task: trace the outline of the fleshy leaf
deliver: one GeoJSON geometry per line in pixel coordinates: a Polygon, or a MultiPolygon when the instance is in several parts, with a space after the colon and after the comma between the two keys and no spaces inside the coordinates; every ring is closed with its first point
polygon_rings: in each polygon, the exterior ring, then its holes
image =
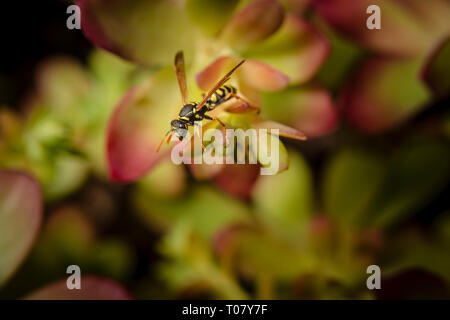
{"type": "Polygon", "coordinates": [[[385,161],[375,155],[371,155],[360,151],[345,151],[332,160],[326,172],[324,187],[325,210],[338,222],[349,225],[366,225],[387,228],[419,210],[444,186],[450,174],[450,154],[440,142],[427,139],[415,139],[399,148],[392,158],[385,161]]]}
{"type": "Polygon", "coordinates": [[[127,291],[118,284],[111,280],[103,278],[91,276],[81,276],[81,289],[73,290],[69,290],[67,286],[66,279],[53,283],[42,288],[27,296],[26,300],[130,300],[131,296],[127,291]]]}
{"type": "MultiPolygon", "coordinates": [[[[241,114],[246,113],[259,113],[260,111],[260,107],[252,102],[252,104],[249,104],[240,100],[232,99],[235,100],[224,108],[224,110],[229,113],[241,114]]],[[[243,96],[241,92],[239,96],[243,96]]]]}
{"type": "Polygon", "coordinates": [[[315,80],[329,90],[334,94],[340,90],[358,62],[359,61],[364,58],[364,49],[340,35],[336,33],[336,31],[328,26],[323,21],[317,21],[318,27],[324,34],[330,43],[330,54],[315,76],[315,80]]]}
{"type": "MultiPolygon", "coordinates": [[[[63,155],[54,160],[51,168],[55,171],[52,172],[51,177],[48,177],[44,184],[45,198],[49,200],[53,200],[64,196],[72,192],[78,188],[81,187],[88,175],[89,166],[85,160],[79,157],[63,155]]],[[[29,170],[34,171],[34,168],[29,170]]]]}
{"type": "Polygon", "coordinates": [[[305,21],[298,17],[288,14],[285,18],[283,24],[276,33],[266,40],[258,44],[252,46],[241,54],[246,58],[262,61],[280,71],[289,77],[291,82],[295,84],[307,81],[313,76],[325,60],[329,52],[329,45],[325,38],[314,28],[305,21]]]}
{"type": "MultiPolygon", "coordinates": [[[[243,81],[247,85],[255,89],[269,91],[277,91],[286,87],[289,82],[289,77],[271,66],[263,62],[255,60],[247,60],[236,73],[241,81],[241,86],[243,81]]],[[[237,59],[228,56],[224,56],[217,59],[196,75],[196,80],[197,84],[202,90],[206,91],[212,88],[222,76],[237,64],[237,59]]]]}
{"type": "MultiPolygon", "coordinates": [[[[241,270],[245,270],[253,277],[255,281],[261,280],[261,276],[267,279],[280,280],[284,282],[291,281],[300,274],[314,270],[314,260],[305,252],[292,245],[288,245],[262,233],[244,230],[232,230],[233,234],[228,236],[228,241],[235,241],[235,248],[228,252],[229,260],[233,259],[234,264],[241,270]]],[[[297,234],[293,234],[294,238],[301,239],[301,230],[295,230],[295,225],[289,225],[289,232],[293,231],[297,234]]],[[[268,292],[268,296],[262,296],[257,298],[272,298],[268,292]]],[[[288,234],[284,233],[285,238],[288,234]]],[[[230,244],[222,244],[226,246],[230,244]]]]}
{"type": "Polygon", "coordinates": [[[223,56],[218,58],[196,75],[196,82],[199,88],[205,91],[210,90],[225,73],[229,66],[231,66],[233,59],[228,56],[223,56]]]}
{"type": "Polygon", "coordinates": [[[171,118],[175,116],[180,102],[180,98],[172,68],[166,68],[157,73],[148,81],[130,90],[116,108],[110,120],[107,137],[107,155],[111,179],[122,182],[132,181],[142,176],[164,157],[165,151],[155,152],[161,139],[168,130],[171,118]]]}
{"type": "Polygon", "coordinates": [[[404,1],[398,0],[382,0],[378,1],[364,0],[357,1],[349,0],[313,0],[314,5],[320,15],[332,26],[346,35],[372,49],[385,53],[411,57],[421,55],[427,52],[431,46],[449,31],[450,6],[448,2],[444,0],[427,1],[417,0],[404,1]],[[365,12],[372,5],[379,6],[381,13],[381,30],[371,30],[366,27],[366,20],[372,15],[365,12]]]}
{"type": "Polygon", "coordinates": [[[197,187],[193,187],[186,196],[175,199],[170,199],[166,200],[154,197],[143,188],[139,188],[134,195],[135,202],[140,209],[139,212],[151,228],[163,228],[172,227],[177,224],[187,228],[191,228],[204,239],[210,240],[216,231],[230,224],[235,223],[248,221],[249,217],[249,210],[243,203],[225,194],[214,188],[197,187]],[[215,214],[211,215],[212,209],[215,214]]]}
{"type": "Polygon", "coordinates": [[[66,57],[57,57],[46,61],[40,65],[37,74],[37,87],[36,89],[37,101],[31,101],[45,108],[50,108],[56,114],[64,119],[68,112],[73,118],[73,112],[69,112],[71,108],[78,107],[85,97],[88,92],[90,81],[89,75],[77,61],[66,57]]]}
{"type": "Polygon", "coordinates": [[[208,180],[214,177],[218,174],[224,169],[224,165],[220,164],[209,164],[204,163],[200,164],[192,164],[188,165],[191,172],[195,179],[200,180],[198,181],[208,180]]]}
{"type": "Polygon", "coordinates": [[[254,154],[257,154],[257,158],[258,162],[263,168],[261,172],[263,173],[264,169],[268,170],[269,174],[277,174],[286,170],[289,168],[289,156],[285,146],[284,146],[283,142],[268,129],[265,136],[263,132],[259,132],[258,137],[258,150],[253,150],[254,154]],[[272,143],[275,142],[274,146],[278,146],[278,153],[274,153],[274,150],[272,150],[272,143]],[[264,145],[264,140],[260,140],[264,138],[266,142],[264,145]],[[267,158],[266,158],[262,155],[267,155],[267,158]],[[275,138],[275,141],[271,140],[275,138]]]}
{"type": "Polygon", "coordinates": [[[306,135],[299,131],[295,129],[274,121],[266,120],[262,120],[257,122],[252,123],[252,127],[254,128],[261,129],[277,129],[279,130],[279,134],[280,136],[303,141],[307,139],[306,135]]]}
{"type": "Polygon", "coordinates": [[[186,9],[192,21],[202,29],[207,34],[213,36],[217,35],[227,22],[231,16],[239,1],[240,0],[230,0],[226,1],[220,0],[186,0],[186,9]]]}
{"type": "Polygon", "coordinates": [[[262,115],[266,118],[278,121],[285,123],[302,132],[309,138],[325,135],[334,131],[338,124],[338,118],[337,109],[329,93],[321,88],[314,88],[307,87],[303,88],[289,88],[283,91],[274,94],[265,92],[262,96],[262,115]]]}
{"type": "MultiPolygon", "coordinates": [[[[117,279],[121,278],[129,272],[134,262],[134,257],[129,247],[122,241],[111,237],[99,239],[96,235],[95,227],[88,212],[82,212],[78,208],[70,206],[63,206],[50,214],[42,232],[27,262],[27,266],[40,268],[40,280],[53,279],[55,274],[59,274],[66,269],[68,265],[77,264],[85,274],[92,272],[117,279]]],[[[90,209],[98,215],[111,213],[103,210],[108,205],[102,205],[95,201],[90,201],[95,204],[90,209]]],[[[90,196],[94,198],[88,200],[96,200],[100,197],[90,196]]],[[[84,204],[88,205],[89,201],[85,199],[84,204]]],[[[104,216],[96,219],[109,219],[104,216]]]]}
{"type": "Polygon", "coordinates": [[[156,1],[136,0],[125,1],[117,0],[80,0],[76,3],[81,7],[82,20],[81,18],[83,32],[93,43],[124,58],[140,63],[150,65],[168,65],[172,63],[174,53],[181,49],[185,51],[186,57],[192,57],[193,47],[193,29],[189,18],[185,9],[181,4],[174,1],[154,0],[156,1]]]}
{"type": "Polygon", "coordinates": [[[423,108],[430,98],[429,92],[420,80],[419,75],[420,61],[414,60],[399,60],[384,58],[374,58],[363,63],[356,72],[345,89],[341,97],[341,102],[344,114],[353,125],[364,132],[375,133],[386,130],[400,123],[413,114],[423,108]]]}
{"type": "Polygon", "coordinates": [[[0,172],[0,280],[0,286],[5,283],[19,266],[29,251],[37,234],[41,223],[42,215],[42,196],[40,187],[34,179],[24,173],[13,171],[4,170],[0,172]]]}
{"type": "Polygon", "coordinates": [[[313,200],[312,177],[309,167],[305,160],[297,153],[290,152],[289,157],[290,163],[289,170],[272,176],[261,176],[258,180],[253,190],[252,196],[256,209],[256,215],[262,222],[266,228],[285,238],[299,240],[303,231],[305,231],[306,223],[313,211],[313,200]]]}
{"type": "Polygon", "coordinates": [[[226,192],[239,198],[246,199],[249,197],[253,186],[259,176],[260,172],[260,166],[255,164],[254,165],[250,164],[231,164],[225,166],[219,174],[215,176],[214,181],[220,188],[226,192]]]}
{"type": "Polygon", "coordinates": [[[337,223],[350,226],[357,225],[368,212],[379,191],[383,182],[384,174],[384,163],[377,157],[370,154],[355,150],[349,150],[341,152],[332,158],[325,172],[323,190],[323,195],[325,212],[334,219],[337,223]]]}
{"type": "Polygon", "coordinates": [[[271,66],[259,61],[253,60],[247,60],[242,66],[240,71],[241,79],[254,88],[261,90],[268,91],[278,91],[285,88],[289,82],[289,77],[271,66]]]}
{"type": "Polygon", "coordinates": [[[164,161],[157,165],[149,174],[142,178],[139,184],[144,188],[150,193],[154,194],[162,198],[172,198],[181,194],[184,190],[186,186],[186,174],[184,166],[177,165],[169,161],[164,161]],[[166,182],[171,181],[171,184],[166,182]]]}
{"type": "Polygon", "coordinates": [[[259,0],[251,3],[242,10],[236,14],[226,26],[221,34],[221,38],[237,50],[242,50],[252,45],[265,39],[271,35],[281,26],[284,15],[283,7],[276,0],[259,0]]]}
{"type": "Polygon", "coordinates": [[[422,78],[426,83],[434,92],[437,96],[442,97],[447,97],[450,93],[450,38],[448,38],[443,42],[439,44],[439,45],[428,58],[428,60],[422,72],[422,78]]]}
{"type": "Polygon", "coordinates": [[[65,268],[67,263],[75,260],[80,266],[86,263],[86,260],[91,249],[95,242],[95,231],[94,226],[90,220],[78,209],[73,207],[66,206],[57,209],[51,213],[47,220],[39,239],[33,252],[33,256],[40,264],[45,266],[47,274],[57,273],[60,268],[65,268]]]}
{"type": "Polygon", "coordinates": [[[248,299],[248,295],[240,286],[233,276],[227,273],[222,267],[217,264],[213,255],[210,249],[210,241],[206,241],[196,233],[190,225],[179,223],[168,232],[162,240],[162,244],[159,251],[164,255],[166,263],[159,269],[161,278],[165,280],[173,289],[180,289],[189,294],[190,289],[204,291],[215,298],[222,299],[248,299]]]}

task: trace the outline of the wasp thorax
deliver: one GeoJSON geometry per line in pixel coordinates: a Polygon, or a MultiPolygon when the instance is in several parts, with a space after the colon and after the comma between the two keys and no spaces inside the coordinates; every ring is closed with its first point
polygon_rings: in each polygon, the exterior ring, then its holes
{"type": "Polygon", "coordinates": [[[185,105],[180,109],[179,116],[182,117],[189,117],[194,113],[194,109],[198,106],[197,105],[196,103],[191,103],[186,105],[185,105]]]}

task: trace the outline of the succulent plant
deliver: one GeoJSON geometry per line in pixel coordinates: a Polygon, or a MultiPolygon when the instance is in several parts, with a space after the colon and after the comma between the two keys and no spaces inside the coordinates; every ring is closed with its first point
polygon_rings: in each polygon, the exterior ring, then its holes
{"type": "MultiPolygon", "coordinates": [[[[449,297],[450,283],[450,222],[446,205],[450,166],[450,114],[446,108],[450,90],[449,20],[450,4],[444,0],[376,0],[381,10],[381,30],[366,29],[368,0],[127,0],[78,0],[82,15],[82,32],[96,47],[83,63],[68,57],[50,57],[37,68],[35,83],[26,97],[23,109],[1,108],[0,119],[0,298],[52,299],[209,298],[236,299],[361,299],[449,297]],[[168,160],[170,146],[156,152],[157,146],[182,104],[173,66],[174,54],[181,50],[185,52],[189,97],[195,102],[241,59],[247,60],[233,75],[230,82],[240,93],[262,110],[258,115],[237,101],[234,109],[218,108],[215,112],[231,129],[271,128],[280,130],[280,166],[276,175],[260,176],[260,167],[268,163],[216,165],[197,164],[177,165],[168,160]],[[81,266],[83,291],[70,291],[66,289],[67,265],[81,266]],[[381,266],[383,291],[366,289],[367,266],[374,264],[381,266]],[[397,279],[428,279],[427,288],[412,286],[401,292],[395,290],[397,279]],[[307,136],[307,142],[284,139],[283,135],[301,139],[307,136]]],[[[203,129],[221,127],[215,122],[205,122],[203,129]]]]}

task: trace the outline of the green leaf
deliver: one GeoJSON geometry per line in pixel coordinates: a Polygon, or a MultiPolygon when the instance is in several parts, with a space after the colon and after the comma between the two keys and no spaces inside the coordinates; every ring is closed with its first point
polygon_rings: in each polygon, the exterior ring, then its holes
{"type": "Polygon", "coordinates": [[[177,165],[170,161],[164,161],[157,165],[154,170],[153,170],[138,182],[141,187],[145,189],[147,193],[151,194],[163,199],[174,198],[182,194],[186,187],[186,176],[187,176],[185,167],[181,165],[177,165]]]}
{"type": "Polygon", "coordinates": [[[311,25],[300,17],[287,14],[282,25],[272,36],[261,42],[251,46],[241,54],[246,58],[258,60],[271,66],[289,77],[291,84],[303,83],[307,81],[312,77],[327,58],[329,50],[329,46],[327,40],[311,25]]]}
{"type": "Polygon", "coordinates": [[[167,257],[166,262],[160,265],[159,271],[160,275],[173,289],[178,291],[198,287],[206,289],[208,294],[214,291],[215,297],[221,299],[248,299],[246,292],[241,288],[235,278],[218,265],[215,260],[210,247],[210,242],[200,236],[193,229],[191,225],[179,223],[165,235],[160,245],[160,251],[167,257]]]}
{"type": "Polygon", "coordinates": [[[378,133],[398,125],[406,119],[426,106],[431,97],[429,90],[419,79],[419,73],[421,65],[420,59],[378,58],[366,59],[361,66],[356,70],[341,96],[341,101],[344,114],[354,126],[365,132],[372,133],[378,133]]]}
{"type": "Polygon", "coordinates": [[[186,9],[192,21],[202,29],[202,31],[211,36],[216,36],[225,25],[231,16],[239,1],[240,0],[229,0],[225,1],[221,0],[186,0],[186,9]]]}
{"type": "Polygon", "coordinates": [[[113,180],[124,182],[130,182],[142,177],[162,159],[167,149],[162,149],[160,153],[156,151],[160,140],[170,127],[170,122],[179,109],[181,100],[172,66],[160,70],[154,74],[146,81],[128,91],[121,100],[110,118],[106,141],[107,147],[107,155],[109,174],[113,180]]]}
{"type": "Polygon", "coordinates": [[[263,175],[272,175],[277,174],[284,171],[288,169],[289,165],[289,156],[287,151],[284,145],[281,141],[277,136],[273,135],[269,131],[265,133],[263,131],[259,131],[258,136],[258,144],[257,149],[252,149],[253,153],[257,155],[257,160],[259,164],[263,167],[262,171],[261,171],[263,175]],[[272,145],[279,148],[274,152],[272,149],[272,145]]]}
{"type": "Polygon", "coordinates": [[[257,0],[247,5],[231,19],[224,29],[221,35],[221,39],[232,47],[238,50],[243,50],[254,44],[266,39],[276,31],[282,24],[284,16],[284,11],[282,6],[275,0],[257,0]]]}
{"type": "Polygon", "coordinates": [[[308,138],[312,138],[328,134],[335,130],[338,124],[338,112],[330,93],[323,89],[315,87],[308,86],[306,87],[291,87],[279,92],[262,94],[262,116],[275,121],[279,121],[305,133],[308,138]]]}
{"type": "Polygon", "coordinates": [[[36,97],[31,98],[31,104],[35,106],[39,106],[52,111],[57,118],[65,120],[70,119],[73,121],[73,112],[84,100],[89,92],[89,88],[92,84],[90,76],[80,63],[73,59],[66,57],[50,58],[42,63],[39,68],[36,79],[37,84],[36,97]]]}
{"type": "Polygon", "coordinates": [[[139,211],[151,228],[166,228],[181,223],[191,227],[194,231],[205,239],[209,239],[214,235],[216,231],[230,224],[240,222],[248,221],[249,217],[249,210],[243,203],[212,188],[200,187],[195,187],[187,194],[176,199],[163,200],[156,197],[142,188],[137,189],[134,198],[136,204],[140,210],[139,211]]]}
{"type": "Polygon", "coordinates": [[[110,239],[102,240],[95,245],[89,253],[90,257],[90,264],[94,270],[103,275],[117,279],[123,279],[129,275],[135,261],[135,257],[130,249],[131,249],[126,243],[117,239],[112,238],[110,239]]]}
{"type": "Polygon", "coordinates": [[[248,270],[248,272],[254,276],[261,274],[268,275],[275,278],[279,281],[292,281],[301,274],[311,272],[316,264],[314,257],[304,250],[299,250],[295,247],[286,245],[272,238],[255,233],[247,232],[240,236],[238,243],[237,253],[238,261],[235,262],[244,270],[248,270]]]}
{"type": "Polygon", "coordinates": [[[298,154],[290,151],[289,156],[290,165],[288,170],[279,174],[270,176],[261,176],[254,187],[252,196],[255,206],[255,213],[257,218],[261,220],[265,227],[281,237],[290,240],[300,240],[302,235],[306,228],[306,224],[314,209],[313,201],[312,178],[309,167],[305,160],[298,154]]]}
{"type": "Polygon", "coordinates": [[[130,0],[125,2],[120,0],[81,0],[77,2],[81,9],[82,19],[82,29],[86,36],[96,45],[129,60],[143,64],[154,66],[167,65],[172,64],[174,54],[179,50],[184,50],[187,57],[192,57],[194,48],[194,29],[184,7],[175,1],[156,0],[152,1],[142,0],[130,0]]]}
{"type": "Polygon", "coordinates": [[[352,226],[360,224],[362,217],[369,214],[370,207],[378,193],[384,178],[384,165],[381,159],[369,153],[356,150],[345,150],[332,157],[325,171],[323,187],[323,199],[325,212],[340,224],[352,226]]]}
{"type": "Polygon", "coordinates": [[[363,55],[363,50],[354,43],[339,35],[333,30],[327,26],[319,19],[320,30],[324,30],[325,35],[329,41],[330,45],[330,54],[318,72],[315,77],[319,82],[334,93],[339,91],[353,69],[356,62],[360,60],[363,55]]]}
{"type": "Polygon", "coordinates": [[[90,251],[95,242],[95,231],[91,221],[77,209],[73,207],[62,207],[50,214],[41,235],[31,256],[36,265],[44,266],[42,273],[44,278],[56,274],[60,274],[68,264],[76,263],[78,265],[83,266],[87,265],[90,251]]]}

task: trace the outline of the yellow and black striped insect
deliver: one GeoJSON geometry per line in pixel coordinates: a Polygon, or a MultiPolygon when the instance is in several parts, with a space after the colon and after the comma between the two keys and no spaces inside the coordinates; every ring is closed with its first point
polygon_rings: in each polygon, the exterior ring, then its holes
{"type": "Polygon", "coordinates": [[[200,103],[188,102],[184,57],[181,51],[176,54],[174,64],[175,72],[178,82],[182,98],[183,105],[177,118],[171,122],[171,128],[166,134],[159,145],[157,149],[158,152],[168,134],[167,144],[174,134],[180,141],[183,140],[187,133],[188,127],[196,125],[196,122],[204,119],[211,120],[216,120],[224,127],[226,126],[221,120],[216,117],[206,114],[225,102],[231,99],[238,99],[250,105],[250,103],[237,94],[236,88],[224,84],[229,80],[232,73],[246,61],[244,59],[232,69],[205,95],[200,103]]]}

